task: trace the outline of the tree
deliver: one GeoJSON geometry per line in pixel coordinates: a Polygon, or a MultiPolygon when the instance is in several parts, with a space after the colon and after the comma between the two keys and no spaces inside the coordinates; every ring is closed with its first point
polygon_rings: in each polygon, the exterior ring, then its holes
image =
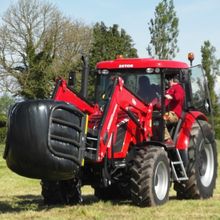
{"type": "Polygon", "coordinates": [[[4,94],[0,97],[0,143],[3,143],[5,141],[6,133],[7,116],[9,108],[12,104],[14,104],[15,101],[13,97],[11,97],[7,94],[6,93],[4,94]]]}
{"type": "Polygon", "coordinates": [[[151,39],[147,49],[150,56],[156,57],[160,59],[169,59],[174,58],[179,50],[177,46],[177,38],[179,33],[178,29],[179,19],[177,18],[173,2],[173,0],[162,0],[157,6],[154,13],[155,17],[155,18],[150,20],[149,25],[149,29],[151,37],[151,39]]]}
{"type": "Polygon", "coordinates": [[[14,98],[10,96],[7,94],[3,94],[0,98],[0,114],[2,114],[7,115],[10,105],[14,104],[15,102],[14,98]]]}
{"type": "MultiPolygon", "coordinates": [[[[132,38],[128,35],[124,29],[119,29],[119,27],[116,23],[112,26],[108,27],[103,23],[105,22],[99,22],[101,23],[96,23],[93,28],[93,41],[92,46],[90,52],[89,61],[90,59],[90,68],[91,72],[94,72],[95,68],[97,62],[104,60],[110,60],[115,59],[117,55],[121,55],[124,57],[137,57],[137,51],[134,47],[134,44],[132,38]]],[[[91,96],[94,92],[94,84],[95,76],[91,75],[89,79],[89,95],[91,96]]]]}
{"type": "Polygon", "coordinates": [[[80,57],[81,52],[88,53],[90,47],[92,36],[91,28],[78,21],[73,21],[63,16],[59,10],[52,4],[44,2],[40,0],[19,0],[16,5],[11,5],[5,13],[2,19],[3,21],[0,27],[0,70],[1,78],[8,83],[12,79],[14,87],[10,90],[17,95],[22,96],[25,98],[47,98],[50,94],[54,79],[58,75],[64,75],[74,68],[80,57]]]}
{"type": "Polygon", "coordinates": [[[90,52],[90,58],[91,68],[95,70],[95,67],[96,63],[102,60],[108,60],[115,59],[117,54],[118,55],[122,55],[125,57],[137,57],[137,51],[134,47],[134,44],[131,38],[126,32],[124,29],[119,30],[119,25],[115,24],[111,27],[106,27],[103,21],[100,23],[96,23],[93,28],[93,41],[92,46],[90,52]]]}
{"type": "Polygon", "coordinates": [[[217,59],[215,55],[216,50],[214,46],[211,45],[210,41],[204,41],[203,47],[202,45],[201,47],[202,61],[202,65],[205,71],[206,76],[208,81],[208,85],[211,99],[214,112],[215,115],[217,115],[219,111],[218,100],[218,98],[216,94],[214,89],[215,87],[216,77],[218,73],[219,75],[220,59],[217,59]]]}

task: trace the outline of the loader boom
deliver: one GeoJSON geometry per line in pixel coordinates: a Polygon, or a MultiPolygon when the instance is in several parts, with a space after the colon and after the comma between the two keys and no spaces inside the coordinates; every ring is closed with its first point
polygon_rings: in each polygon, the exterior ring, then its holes
{"type": "MultiPolygon", "coordinates": [[[[102,119],[98,127],[97,138],[97,153],[98,151],[97,159],[98,163],[102,161],[106,154],[109,159],[113,157],[111,148],[114,146],[115,138],[115,134],[117,130],[118,123],[120,123],[125,118],[119,119],[119,115],[123,113],[126,115],[126,119],[132,123],[133,128],[130,132],[130,141],[125,143],[121,153],[122,157],[126,154],[122,152],[127,152],[130,142],[136,143],[140,143],[148,140],[152,135],[152,130],[151,126],[152,122],[152,104],[147,105],[124,86],[124,82],[122,78],[119,77],[114,79],[113,87],[110,95],[102,113],[99,106],[90,104],[85,100],[69,88],[64,80],[59,80],[54,95],[54,100],[59,101],[61,100],[70,103],[79,109],[90,117],[102,114],[102,119]]],[[[88,126],[91,128],[91,125],[88,126]]]]}
{"type": "Polygon", "coordinates": [[[85,99],[74,91],[70,89],[67,85],[66,81],[62,79],[59,79],[57,82],[55,90],[54,89],[53,99],[57,101],[64,101],[73,105],[83,112],[87,114],[93,114],[98,112],[99,110],[98,106],[97,105],[93,105],[91,104],[85,99]]]}
{"type": "MultiPolygon", "coordinates": [[[[118,124],[123,120],[119,121],[119,115],[124,112],[127,116],[123,119],[131,120],[130,124],[133,123],[132,128],[133,128],[130,132],[131,137],[130,142],[137,143],[149,140],[152,135],[151,125],[152,111],[152,105],[150,104],[148,105],[143,102],[124,86],[124,82],[122,78],[119,77],[115,79],[113,86],[112,93],[109,98],[108,103],[106,104],[101,123],[100,124],[100,130],[98,138],[99,142],[99,148],[98,161],[101,161],[105,155],[107,150],[108,159],[109,158],[113,157],[111,148],[114,148],[114,139],[118,124]]],[[[130,143],[126,142],[124,148],[123,152],[127,152],[130,143]]]]}

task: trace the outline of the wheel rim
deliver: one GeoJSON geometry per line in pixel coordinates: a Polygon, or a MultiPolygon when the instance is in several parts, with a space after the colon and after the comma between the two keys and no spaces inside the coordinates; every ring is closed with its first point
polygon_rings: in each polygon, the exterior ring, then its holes
{"type": "Polygon", "coordinates": [[[199,170],[201,182],[205,187],[208,187],[212,181],[214,172],[214,158],[213,151],[211,143],[207,140],[203,140],[201,143],[200,148],[200,165],[199,170]]]}
{"type": "Polygon", "coordinates": [[[168,172],[165,164],[163,163],[165,162],[160,161],[157,165],[156,170],[155,168],[154,183],[154,190],[156,195],[159,200],[163,200],[165,197],[167,193],[169,181],[168,176],[168,172]]]}

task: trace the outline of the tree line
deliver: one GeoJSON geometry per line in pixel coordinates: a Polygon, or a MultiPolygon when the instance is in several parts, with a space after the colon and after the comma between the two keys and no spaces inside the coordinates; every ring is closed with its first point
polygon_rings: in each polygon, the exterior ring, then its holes
{"type": "MultiPolygon", "coordinates": [[[[115,24],[108,28],[103,22],[99,22],[92,26],[65,16],[61,12],[54,4],[40,0],[18,0],[16,3],[11,5],[5,12],[2,17],[2,21],[0,25],[0,85],[2,94],[0,110],[1,114],[5,114],[5,108],[15,99],[11,97],[21,97],[24,99],[44,99],[50,97],[55,80],[59,76],[66,78],[69,72],[74,71],[80,75],[81,69],[81,55],[89,56],[91,70],[89,92],[91,96],[93,92],[95,64],[99,61],[104,60],[115,59],[116,55],[120,54],[126,57],[137,57],[137,51],[134,46],[134,42],[124,29],[115,24]],[[8,92],[14,96],[7,96],[8,92]]],[[[173,59],[179,51],[178,45],[179,25],[179,19],[177,16],[173,0],[162,0],[155,8],[154,17],[149,21],[147,25],[151,38],[150,42],[146,43],[149,56],[161,59],[173,59]]],[[[215,57],[216,48],[207,39],[201,47],[202,62],[209,84],[210,92],[215,113],[219,112],[218,98],[214,90],[216,76],[219,72],[220,60],[215,57]]]]}

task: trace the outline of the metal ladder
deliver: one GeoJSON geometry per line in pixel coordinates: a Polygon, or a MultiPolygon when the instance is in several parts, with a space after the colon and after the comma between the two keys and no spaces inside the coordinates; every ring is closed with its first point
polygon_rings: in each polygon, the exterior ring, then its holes
{"type": "Polygon", "coordinates": [[[175,161],[171,161],[171,165],[172,169],[173,177],[175,181],[179,181],[188,180],[188,176],[187,176],[185,168],[181,157],[178,149],[175,149],[177,156],[177,160],[175,161]]]}

